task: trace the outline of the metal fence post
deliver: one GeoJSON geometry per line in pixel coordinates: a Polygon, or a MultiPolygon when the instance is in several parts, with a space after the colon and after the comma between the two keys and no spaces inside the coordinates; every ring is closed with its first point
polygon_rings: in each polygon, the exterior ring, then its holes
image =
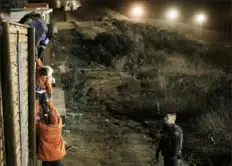
{"type": "MultiPolygon", "coordinates": [[[[4,127],[3,123],[4,123],[3,117],[2,96],[2,89],[0,89],[0,166],[2,165],[4,166],[6,164],[5,161],[5,156],[6,158],[5,151],[5,141],[4,143],[5,139],[4,132],[4,127]]],[[[0,53],[2,56],[2,38],[1,40],[2,34],[2,20],[0,20],[0,53]]],[[[1,57],[0,60],[0,73],[2,73],[1,64],[1,57]]],[[[0,87],[2,87],[2,81],[0,77],[0,87]]]]}
{"type": "Polygon", "coordinates": [[[29,71],[28,76],[28,102],[29,120],[29,159],[30,157],[29,165],[32,166],[36,166],[37,159],[36,154],[36,135],[35,116],[35,31],[33,27],[32,27],[28,29],[28,73],[29,71]]]}
{"type": "Polygon", "coordinates": [[[4,48],[1,52],[1,71],[5,72],[1,72],[2,82],[2,86],[3,106],[4,124],[5,132],[4,130],[5,135],[6,151],[6,164],[10,166],[17,166],[17,162],[16,143],[15,130],[14,117],[15,119],[14,112],[14,105],[12,97],[13,97],[12,83],[12,79],[10,75],[11,73],[11,63],[9,37],[9,23],[5,22],[3,22],[3,27],[2,25],[3,30],[2,39],[2,48],[4,48]]]}

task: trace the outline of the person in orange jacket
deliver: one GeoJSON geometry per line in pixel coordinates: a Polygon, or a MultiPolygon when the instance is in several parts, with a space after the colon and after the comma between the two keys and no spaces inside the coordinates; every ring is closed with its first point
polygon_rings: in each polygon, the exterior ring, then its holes
{"type": "Polygon", "coordinates": [[[49,73],[48,68],[44,67],[41,61],[39,60],[37,60],[36,65],[36,97],[37,99],[40,98],[41,95],[47,95],[48,99],[51,100],[52,90],[52,86],[48,76],[49,73]]]}
{"type": "Polygon", "coordinates": [[[43,119],[43,116],[41,115],[39,102],[40,101],[36,100],[36,118],[37,138],[37,149],[38,159],[42,161],[42,166],[61,166],[61,159],[66,155],[65,146],[62,136],[62,121],[55,108],[53,104],[49,101],[47,101],[48,109],[49,107],[48,120],[50,122],[46,123],[43,119]]]}

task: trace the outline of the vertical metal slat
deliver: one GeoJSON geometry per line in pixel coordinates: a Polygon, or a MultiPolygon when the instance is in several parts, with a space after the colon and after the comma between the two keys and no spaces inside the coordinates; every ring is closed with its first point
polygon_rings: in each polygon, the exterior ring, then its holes
{"type": "Polygon", "coordinates": [[[11,72],[12,74],[11,67],[10,46],[9,27],[9,23],[5,22],[3,22],[3,28],[2,26],[3,31],[2,38],[2,48],[4,48],[1,53],[1,71],[5,70],[3,71],[5,72],[1,72],[2,81],[2,85],[3,105],[4,127],[5,128],[4,133],[5,133],[6,153],[6,165],[13,166],[18,166],[17,160],[16,145],[15,125],[14,114],[14,107],[13,98],[12,81],[11,72]]]}
{"type": "Polygon", "coordinates": [[[36,166],[37,161],[36,152],[36,136],[35,117],[35,31],[33,27],[30,27],[28,31],[28,103],[29,121],[29,159],[30,157],[29,164],[31,166],[36,166]]]}
{"type": "MultiPolygon", "coordinates": [[[[1,134],[0,139],[0,166],[2,165],[4,166],[5,164],[5,151],[4,136],[4,127],[3,123],[4,123],[3,119],[3,115],[2,100],[2,91],[0,88],[0,136],[1,134]]],[[[2,56],[2,52],[1,51],[2,51],[1,47],[2,49],[1,37],[0,39],[0,53],[2,56]]],[[[2,87],[1,78],[0,76],[0,87],[2,87]]],[[[0,73],[2,72],[1,67],[0,66],[0,72],[0,73]]],[[[0,59],[0,65],[1,66],[1,57],[0,59]]],[[[2,36],[2,32],[0,35],[1,36],[2,36]]],[[[0,23],[1,24],[1,20],[0,23]]],[[[0,25],[1,26],[3,25],[0,25]]]]}
{"type": "Polygon", "coordinates": [[[23,72],[22,67],[23,69],[23,64],[21,52],[21,45],[19,37],[19,31],[17,31],[17,52],[18,70],[18,77],[19,101],[20,120],[20,124],[21,138],[21,154],[22,158],[21,160],[22,166],[27,166],[27,162],[26,151],[27,151],[26,142],[27,141],[26,138],[25,117],[25,113],[26,113],[24,109],[24,83],[23,72]]]}

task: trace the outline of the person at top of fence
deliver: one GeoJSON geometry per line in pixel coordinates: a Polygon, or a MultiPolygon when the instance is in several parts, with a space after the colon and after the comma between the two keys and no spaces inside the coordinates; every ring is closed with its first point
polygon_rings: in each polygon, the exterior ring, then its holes
{"type": "Polygon", "coordinates": [[[49,74],[52,74],[50,73],[49,73],[49,69],[45,66],[44,66],[37,64],[36,69],[36,98],[39,98],[43,95],[47,95],[48,99],[51,100],[52,94],[52,86],[49,78],[49,74]]]}
{"type": "Polygon", "coordinates": [[[38,159],[42,161],[42,166],[61,166],[61,159],[66,155],[65,146],[62,136],[62,121],[54,106],[51,102],[47,100],[47,105],[49,110],[48,115],[48,121],[44,120],[40,110],[41,107],[38,100],[36,100],[36,118],[37,138],[37,151],[38,159]]]}
{"type": "Polygon", "coordinates": [[[40,14],[31,12],[33,13],[26,14],[23,18],[20,19],[19,23],[24,24],[26,24],[30,26],[35,27],[35,42],[37,50],[37,58],[41,60],[42,56],[43,51],[46,47],[49,42],[49,40],[56,38],[58,32],[57,27],[53,24],[47,24],[40,14]]]}

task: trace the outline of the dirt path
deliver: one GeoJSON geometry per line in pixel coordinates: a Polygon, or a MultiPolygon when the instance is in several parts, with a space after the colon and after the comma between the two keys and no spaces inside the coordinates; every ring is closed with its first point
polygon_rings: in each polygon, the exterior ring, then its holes
{"type": "MultiPolygon", "coordinates": [[[[139,123],[122,116],[119,117],[120,119],[115,118],[110,112],[106,110],[104,106],[99,103],[80,104],[79,101],[73,98],[80,87],[73,85],[81,78],[72,78],[72,77],[78,73],[79,69],[83,69],[83,63],[75,57],[65,53],[62,50],[57,52],[53,62],[54,70],[58,70],[59,74],[55,76],[57,79],[63,75],[70,78],[65,84],[68,84],[72,87],[65,90],[66,94],[66,103],[68,103],[66,122],[63,131],[63,137],[69,147],[67,150],[67,154],[64,159],[64,165],[67,166],[130,166],[147,166],[151,165],[151,156],[153,152],[152,141],[147,135],[147,132],[139,123]]],[[[99,75],[95,79],[87,78],[89,89],[92,86],[98,87],[102,83],[98,77],[102,77],[102,73],[109,73],[100,71],[98,72],[86,72],[90,74],[99,75]]],[[[105,75],[114,75],[110,77],[114,77],[115,73],[105,75]]],[[[60,85],[65,86],[67,85],[60,85]]]]}
{"type": "MultiPolygon", "coordinates": [[[[113,165],[122,166],[144,166],[151,165],[151,160],[152,148],[150,148],[151,144],[151,140],[146,135],[144,130],[139,123],[131,121],[126,119],[120,120],[110,117],[109,113],[102,109],[98,109],[94,110],[92,105],[90,109],[86,108],[86,110],[90,110],[84,112],[82,117],[79,122],[67,128],[64,132],[64,138],[68,145],[71,146],[67,151],[67,155],[64,160],[64,165],[75,166],[89,166],[96,165],[109,166],[113,165]]],[[[70,115],[67,119],[71,118],[78,119],[78,115],[71,117],[70,115]]]]}

